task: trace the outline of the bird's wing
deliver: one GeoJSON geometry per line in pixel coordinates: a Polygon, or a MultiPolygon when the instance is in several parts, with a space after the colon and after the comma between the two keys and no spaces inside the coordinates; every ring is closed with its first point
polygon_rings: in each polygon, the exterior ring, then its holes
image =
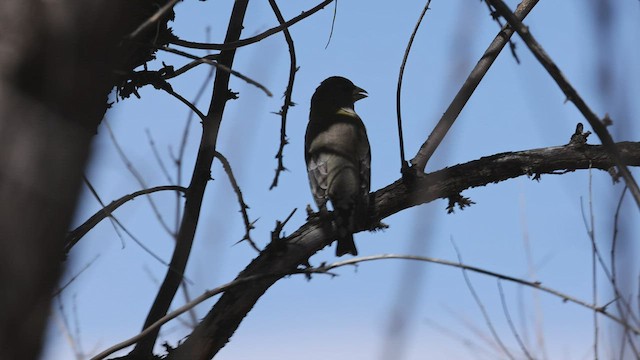
{"type": "Polygon", "coordinates": [[[307,170],[311,188],[314,199],[319,208],[322,209],[326,207],[328,182],[328,174],[327,157],[322,153],[318,154],[315,154],[310,157],[307,162],[307,170]]]}

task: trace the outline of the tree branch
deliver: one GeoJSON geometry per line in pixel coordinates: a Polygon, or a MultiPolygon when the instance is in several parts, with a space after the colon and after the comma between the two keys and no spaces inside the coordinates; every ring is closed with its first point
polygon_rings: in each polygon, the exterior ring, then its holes
{"type": "Polygon", "coordinates": [[[396,93],[396,110],[398,133],[400,156],[401,164],[400,169],[403,174],[407,171],[408,165],[405,158],[404,143],[402,124],[401,99],[401,93],[404,74],[405,67],[417,32],[427,12],[430,8],[429,7],[431,0],[427,0],[427,1],[416,23],[407,45],[399,71],[396,93]]]}
{"type": "MultiPolygon", "coordinates": [[[[416,173],[423,173],[427,163],[453,124],[486,73],[504,47],[508,42],[514,32],[510,27],[505,27],[499,32],[480,59],[440,119],[432,132],[411,161],[416,173]]],[[[524,19],[537,3],[539,0],[525,0],[520,3],[514,15],[520,19],[524,19]]]]}
{"type": "MultiPolygon", "coordinates": [[[[162,317],[165,316],[182,280],[182,276],[187,264],[199,219],[203,198],[207,184],[211,177],[210,171],[216,149],[217,139],[224,111],[227,101],[234,98],[234,94],[228,89],[230,73],[226,71],[217,71],[213,86],[213,94],[208,111],[202,123],[203,127],[202,136],[190,184],[186,196],[183,215],[169,269],[155,299],[142,328],[145,329],[162,317]]],[[[231,43],[238,40],[242,31],[244,19],[249,0],[237,0],[234,4],[228,26],[225,43],[231,43]]],[[[160,329],[155,329],[139,342],[130,354],[128,358],[147,358],[152,356],[152,352],[160,329]]],[[[225,50],[220,53],[218,63],[231,70],[234,60],[235,50],[225,50]]]]}
{"type": "Polygon", "coordinates": [[[176,191],[185,193],[187,189],[181,186],[168,185],[144,189],[124,196],[118,199],[113,201],[93,215],[82,224],[70,232],[68,234],[65,239],[64,249],[64,253],[68,254],[72,247],[85,235],[94,227],[104,219],[110,216],[115,210],[129,201],[134,199],[139,196],[149,194],[160,191],[176,191]]]}
{"type": "Polygon", "coordinates": [[[257,35],[252,37],[232,42],[225,42],[224,44],[206,43],[192,42],[176,38],[171,41],[173,44],[189,48],[215,50],[232,50],[258,42],[285,29],[310,16],[322,9],[334,0],[326,0],[309,10],[303,12],[299,15],[286,22],[257,35]]]}
{"type": "MultiPolygon", "coordinates": [[[[202,57],[195,56],[186,52],[171,48],[167,46],[163,46],[158,49],[168,52],[183,56],[190,59],[194,60],[195,62],[207,64],[216,67],[216,69],[229,73],[262,90],[267,96],[272,97],[273,95],[270,90],[260,83],[248,77],[226,65],[220,61],[213,61],[212,58],[221,58],[221,55],[209,55],[202,57]]],[[[194,66],[198,64],[192,63],[186,66],[194,66]]],[[[172,73],[169,78],[176,76],[172,73]]],[[[181,67],[180,71],[184,71],[181,67]]]]}
{"type": "MultiPolygon", "coordinates": [[[[283,163],[283,154],[284,148],[288,143],[286,135],[286,125],[288,112],[289,108],[295,105],[292,101],[292,97],[293,87],[295,79],[295,75],[298,69],[296,59],[295,49],[293,40],[288,28],[284,28],[283,32],[288,48],[290,56],[290,66],[288,83],[284,95],[284,102],[280,110],[277,114],[281,116],[280,143],[279,148],[275,157],[277,160],[277,167],[275,171],[275,175],[271,185],[270,190],[277,186],[280,173],[286,169],[283,163]]],[[[281,25],[285,23],[283,16],[279,9],[275,0],[268,0],[276,17],[281,25]]]]}
{"type": "Polygon", "coordinates": [[[605,127],[612,122],[607,115],[601,120],[590,108],[564,76],[557,66],[546,52],[517,17],[513,16],[507,5],[501,0],[488,0],[496,9],[497,12],[506,19],[510,26],[515,29],[526,44],[538,60],[556,82],[569,101],[573,102],[578,109],[587,120],[606,148],[609,152],[618,170],[624,179],[637,204],[640,209],[640,189],[632,175],[622,159],[615,145],[614,141],[605,127]]]}
{"type": "Polygon", "coordinates": [[[254,228],[253,224],[256,222],[250,222],[247,210],[249,207],[245,202],[243,197],[242,192],[233,173],[231,166],[228,160],[225,156],[220,153],[216,151],[215,156],[221,163],[225,172],[227,175],[233,189],[236,194],[245,227],[245,234],[239,242],[244,240],[248,241],[251,247],[258,252],[260,252],[260,250],[252,239],[251,240],[250,231],[254,228]]]}
{"type": "MultiPolygon", "coordinates": [[[[615,165],[602,145],[570,145],[498,154],[440,170],[433,173],[419,176],[410,188],[400,179],[372,194],[375,204],[370,217],[371,224],[410,207],[426,203],[439,198],[448,198],[470,188],[488,185],[524,175],[538,177],[542,174],[553,174],[558,172],[592,168],[606,170],[615,165]]],[[[241,322],[257,301],[283,275],[266,277],[246,284],[242,284],[226,291],[188,338],[169,354],[167,359],[210,359],[226,344],[241,322]]],[[[275,274],[287,274],[296,272],[300,265],[307,264],[309,257],[333,242],[335,238],[330,227],[315,216],[287,238],[274,240],[238,275],[237,279],[275,274]]],[[[623,142],[618,144],[623,160],[630,165],[640,166],[640,143],[623,142]]]]}

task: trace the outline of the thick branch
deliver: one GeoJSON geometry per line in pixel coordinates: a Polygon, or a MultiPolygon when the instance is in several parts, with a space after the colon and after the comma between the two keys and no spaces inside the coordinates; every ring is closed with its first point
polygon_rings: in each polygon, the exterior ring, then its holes
{"type": "MultiPolygon", "coordinates": [[[[557,172],[592,168],[606,170],[615,165],[602,145],[568,145],[526,151],[503,153],[447,168],[419,177],[410,189],[401,179],[372,194],[375,204],[370,218],[373,223],[405,209],[437,199],[454,196],[466,189],[503,181],[524,175],[552,174],[557,172]]],[[[243,319],[266,290],[283,276],[262,279],[228,289],[187,339],[168,355],[167,359],[210,359],[226,344],[243,319]]],[[[272,241],[263,252],[240,273],[237,278],[254,277],[267,274],[286,274],[294,272],[300,266],[308,263],[308,258],[335,240],[330,228],[323,225],[317,217],[313,217],[304,225],[288,237],[272,241]]],[[[640,143],[618,143],[623,160],[629,165],[640,166],[640,143]]]]}
{"type": "MultiPolygon", "coordinates": [[[[166,314],[172,301],[183,278],[183,274],[187,264],[197,227],[203,198],[207,183],[210,179],[210,171],[216,147],[218,133],[227,101],[234,97],[228,87],[229,83],[230,72],[218,71],[213,84],[213,94],[208,111],[203,121],[203,132],[190,184],[186,196],[183,216],[174,251],[167,273],[144,323],[143,329],[148,327],[166,314]]],[[[225,43],[231,43],[238,40],[242,31],[244,19],[249,0],[238,0],[234,4],[225,39],[225,43]]],[[[129,358],[150,358],[160,329],[156,329],[136,345],[129,358]]],[[[236,50],[227,50],[220,53],[218,63],[231,70],[236,50]]]]}
{"type": "Polygon", "coordinates": [[[598,137],[609,152],[618,170],[624,179],[636,202],[639,209],[640,207],[640,189],[638,185],[622,159],[616,147],[613,139],[605,127],[610,121],[607,116],[601,120],[591,109],[564,76],[561,71],[542,47],[529,32],[528,27],[524,26],[520,20],[513,15],[506,4],[500,0],[488,0],[496,9],[498,13],[506,19],[511,27],[515,29],[537,59],[543,66],[559,86],[569,101],[573,102],[577,108],[587,120],[598,137]]]}

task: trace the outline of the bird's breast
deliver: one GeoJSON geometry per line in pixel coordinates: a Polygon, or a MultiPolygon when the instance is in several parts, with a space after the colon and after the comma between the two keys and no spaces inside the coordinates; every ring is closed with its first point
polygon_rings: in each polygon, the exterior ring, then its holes
{"type": "Polygon", "coordinates": [[[347,157],[357,157],[358,149],[358,143],[360,139],[360,135],[358,129],[353,124],[345,123],[335,123],[318,133],[316,137],[312,139],[308,149],[310,153],[315,153],[321,151],[329,151],[347,157]]]}

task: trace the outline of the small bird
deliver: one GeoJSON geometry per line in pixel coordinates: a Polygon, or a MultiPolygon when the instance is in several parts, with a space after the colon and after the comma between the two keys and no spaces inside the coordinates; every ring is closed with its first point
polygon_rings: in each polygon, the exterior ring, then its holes
{"type": "Polygon", "coordinates": [[[349,80],[343,77],[333,76],[324,80],[316,90],[311,100],[310,115],[305,137],[305,157],[312,194],[320,212],[327,212],[326,204],[330,199],[334,212],[334,220],[337,236],[336,256],[347,254],[358,255],[353,237],[357,224],[362,224],[367,213],[370,186],[371,158],[370,146],[364,124],[354,109],[354,103],[368,96],[366,91],[356,86],[349,80]]]}

